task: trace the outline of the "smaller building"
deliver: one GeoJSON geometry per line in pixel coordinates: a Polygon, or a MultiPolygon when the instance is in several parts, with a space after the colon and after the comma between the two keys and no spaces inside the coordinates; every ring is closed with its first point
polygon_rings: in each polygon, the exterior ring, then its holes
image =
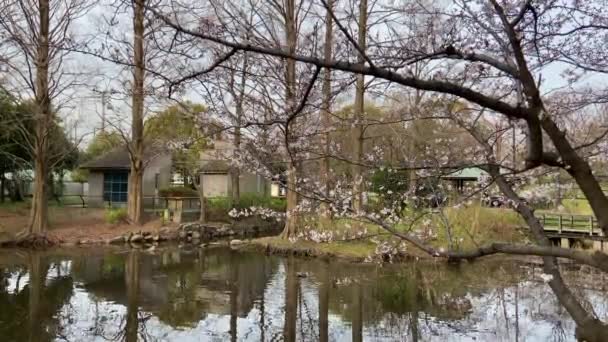
{"type": "Polygon", "coordinates": [[[452,182],[453,186],[459,193],[463,192],[466,184],[471,183],[478,182],[481,178],[486,176],[487,172],[480,168],[476,167],[466,167],[468,168],[463,168],[443,176],[442,175],[442,179],[452,182]]]}
{"type": "MultiPolygon", "coordinates": [[[[130,169],[130,156],[126,147],[118,147],[94,160],[86,163],[80,167],[89,171],[89,178],[88,205],[91,207],[100,207],[107,203],[114,207],[126,204],[127,200],[129,175],[130,169]]],[[[148,202],[153,201],[158,195],[159,190],[168,187],[171,181],[172,163],[171,154],[160,149],[152,148],[147,148],[144,152],[144,162],[146,167],[144,171],[142,188],[144,199],[144,205],[148,202]]]]}

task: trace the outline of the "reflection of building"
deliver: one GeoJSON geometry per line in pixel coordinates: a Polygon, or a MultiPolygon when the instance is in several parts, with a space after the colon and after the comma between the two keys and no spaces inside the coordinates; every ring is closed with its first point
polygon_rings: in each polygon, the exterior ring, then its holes
{"type": "MultiPolygon", "coordinates": [[[[196,323],[208,314],[246,316],[252,309],[255,301],[263,292],[267,282],[276,270],[276,265],[268,263],[263,256],[238,253],[228,250],[218,249],[206,254],[192,253],[188,254],[177,251],[167,252],[157,255],[138,254],[139,262],[139,276],[138,303],[141,310],[154,313],[162,321],[173,326],[186,326],[196,323]]],[[[75,267],[74,277],[83,283],[88,292],[100,298],[127,306],[128,302],[125,275],[124,258],[110,257],[88,257],[79,267],[75,267]]]]}

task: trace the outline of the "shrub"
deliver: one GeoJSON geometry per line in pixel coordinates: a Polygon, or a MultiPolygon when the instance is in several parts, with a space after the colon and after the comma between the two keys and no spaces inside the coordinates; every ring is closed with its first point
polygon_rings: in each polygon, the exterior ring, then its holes
{"type": "Polygon", "coordinates": [[[123,221],[125,221],[127,217],[127,212],[126,208],[112,208],[106,210],[105,215],[106,222],[113,224],[123,221]]]}
{"type": "Polygon", "coordinates": [[[276,198],[254,194],[250,194],[242,194],[239,201],[233,206],[229,197],[215,197],[207,198],[207,210],[210,217],[217,217],[228,216],[228,213],[233,207],[237,209],[243,209],[253,207],[263,207],[279,212],[284,212],[286,209],[286,200],[283,198],[276,198]]]}
{"type": "Polygon", "coordinates": [[[177,187],[172,187],[166,188],[159,190],[159,196],[162,197],[197,197],[198,195],[196,190],[190,187],[184,186],[175,186],[177,187]]]}

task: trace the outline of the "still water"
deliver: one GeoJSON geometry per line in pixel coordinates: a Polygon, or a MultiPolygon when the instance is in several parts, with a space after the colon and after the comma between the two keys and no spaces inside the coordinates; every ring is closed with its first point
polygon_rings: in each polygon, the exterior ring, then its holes
{"type": "MultiPolygon", "coordinates": [[[[41,252],[4,250],[0,252],[0,341],[352,341],[574,341],[574,324],[543,280],[539,268],[520,261],[490,260],[457,266],[448,266],[441,263],[415,263],[395,266],[362,265],[306,259],[273,257],[221,248],[187,250],[174,248],[159,249],[152,251],[101,248],[56,250],[41,252]]],[[[596,279],[585,272],[585,284],[600,284],[575,288],[579,295],[585,297],[601,319],[606,319],[608,301],[603,288],[603,279],[596,279]]],[[[582,269],[565,272],[565,278],[582,279],[582,269]]]]}

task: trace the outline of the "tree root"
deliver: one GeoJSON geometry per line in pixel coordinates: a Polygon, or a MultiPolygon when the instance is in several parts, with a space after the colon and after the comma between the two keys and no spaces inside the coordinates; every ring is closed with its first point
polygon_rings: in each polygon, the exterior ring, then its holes
{"type": "Polygon", "coordinates": [[[62,242],[58,239],[51,238],[45,234],[28,233],[20,232],[14,239],[2,242],[1,247],[14,247],[29,248],[38,249],[52,247],[62,242]]]}

